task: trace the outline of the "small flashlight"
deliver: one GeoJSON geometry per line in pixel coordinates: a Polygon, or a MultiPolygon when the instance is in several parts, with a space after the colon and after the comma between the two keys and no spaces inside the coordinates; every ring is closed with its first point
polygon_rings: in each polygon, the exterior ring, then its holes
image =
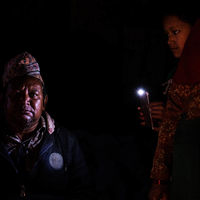
{"type": "Polygon", "coordinates": [[[144,95],[145,91],[143,89],[139,89],[137,92],[139,96],[140,96],[144,95]]]}
{"type": "Polygon", "coordinates": [[[153,129],[153,125],[152,118],[148,105],[149,105],[149,93],[144,90],[144,89],[141,88],[137,90],[137,92],[140,97],[141,106],[141,110],[144,114],[145,118],[144,123],[145,121],[145,126],[146,126],[153,129]]]}

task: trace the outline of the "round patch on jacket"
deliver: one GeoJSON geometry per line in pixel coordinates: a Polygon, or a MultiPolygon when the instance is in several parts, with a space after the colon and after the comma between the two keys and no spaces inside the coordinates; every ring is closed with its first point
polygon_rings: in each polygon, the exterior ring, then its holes
{"type": "Polygon", "coordinates": [[[62,155],[61,155],[58,153],[52,153],[49,158],[49,162],[52,168],[54,168],[56,170],[60,170],[63,166],[63,159],[62,155]]]}

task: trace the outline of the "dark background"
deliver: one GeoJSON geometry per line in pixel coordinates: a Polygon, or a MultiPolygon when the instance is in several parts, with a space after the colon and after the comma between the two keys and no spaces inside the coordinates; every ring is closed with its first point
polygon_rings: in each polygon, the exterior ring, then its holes
{"type": "Polygon", "coordinates": [[[41,72],[47,88],[49,99],[47,110],[53,118],[68,129],[74,132],[77,136],[93,178],[97,191],[102,198],[115,200],[135,199],[140,200],[147,199],[150,183],[149,177],[154,153],[157,141],[157,133],[139,125],[138,113],[137,108],[140,104],[136,91],[140,86],[149,91],[151,101],[164,99],[161,84],[165,82],[168,72],[174,68],[176,62],[167,46],[167,40],[162,29],[162,15],[167,5],[172,6],[175,1],[141,0],[72,0],[68,1],[26,0],[17,1],[1,0],[0,5],[1,50],[0,63],[1,75],[5,65],[10,59],[24,51],[31,53],[37,60],[41,68],[41,72]]]}
{"type": "MultiPolygon", "coordinates": [[[[82,0],[60,1],[33,0],[13,1],[1,1],[0,11],[1,21],[1,55],[0,64],[2,69],[7,62],[13,57],[26,50],[33,55],[39,63],[49,94],[49,102],[46,108],[54,118],[70,130],[76,130],[78,129],[90,131],[94,134],[98,134],[104,132],[128,131],[138,125],[137,116],[137,106],[139,106],[138,98],[135,92],[138,87],[151,88],[156,93],[154,87],[157,87],[165,81],[168,62],[166,59],[166,39],[163,33],[161,15],[164,2],[145,0],[122,1],[118,0],[94,0],[80,1],[82,0]]],[[[150,91],[150,98],[155,95],[150,91]]]]}

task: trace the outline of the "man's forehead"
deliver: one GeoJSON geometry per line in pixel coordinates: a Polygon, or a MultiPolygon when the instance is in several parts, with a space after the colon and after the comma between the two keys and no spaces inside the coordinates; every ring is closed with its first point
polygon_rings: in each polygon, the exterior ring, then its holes
{"type": "Polygon", "coordinates": [[[17,77],[13,79],[13,80],[9,82],[8,87],[9,88],[11,88],[12,89],[25,87],[25,86],[30,88],[31,89],[33,88],[38,89],[42,89],[42,83],[36,78],[30,76],[26,76],[24,77],[17,77]]]}

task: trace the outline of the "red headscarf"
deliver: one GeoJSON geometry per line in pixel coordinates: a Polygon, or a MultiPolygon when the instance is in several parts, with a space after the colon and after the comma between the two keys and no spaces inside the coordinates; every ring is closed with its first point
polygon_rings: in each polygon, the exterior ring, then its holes
{"type": "Polygon", "coordinates": [[[183,84],[192,85],[200,83],[200,19],[198,19],[192,29],[188,37],[183,50],[182,55],[179,62],[178,67],[173,79],[173,83],[179,84],[183,84]]]}

